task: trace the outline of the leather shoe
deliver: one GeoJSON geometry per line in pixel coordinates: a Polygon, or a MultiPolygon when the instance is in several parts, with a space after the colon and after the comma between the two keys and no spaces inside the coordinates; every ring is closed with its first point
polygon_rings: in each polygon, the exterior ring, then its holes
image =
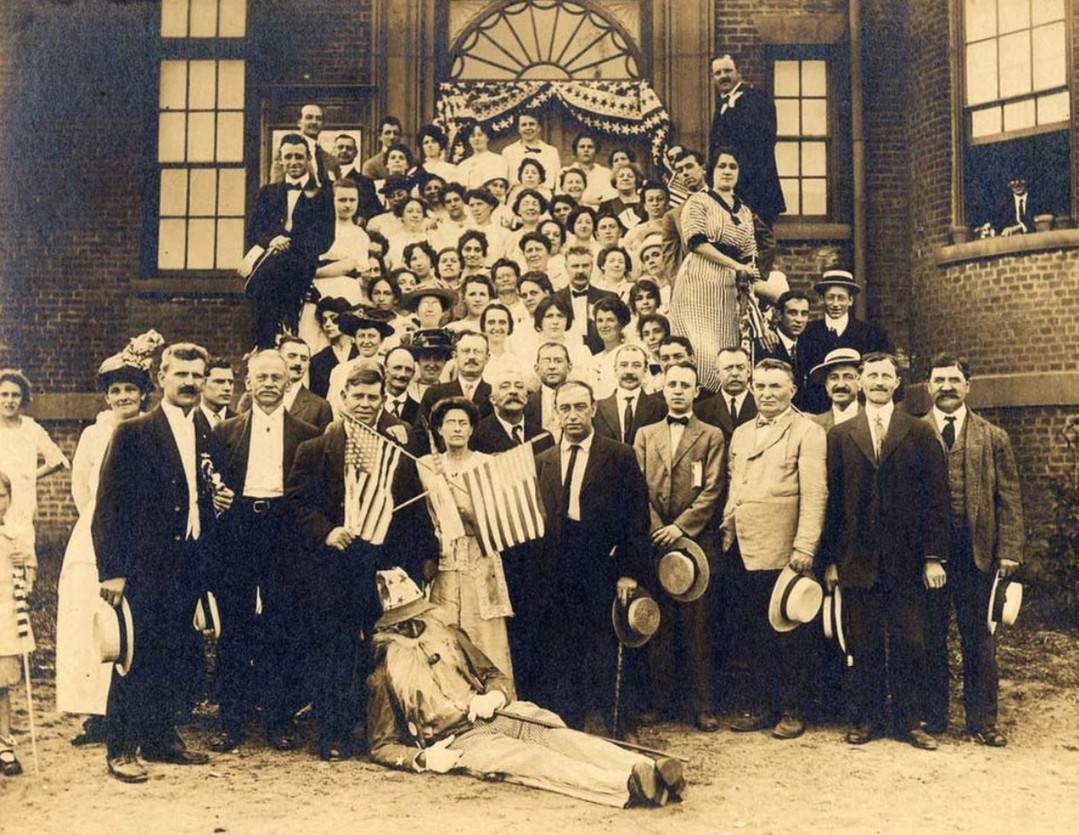
{"type": "Polygon", "coordinates": [[[975,742],[991,747],[1005,747],[1007,744],[1007,737],[992,724],[980,730],[970,729],[967,730],[967,736],[975,742]]]}
{"type": "Polygon", "coordinates": [[[850,729],[846,735],[846,742],[852,745],[862,745],[867,743],[880,736],[878,729],[867,723],[861,723],[850,729]]]}
{"type": "Polygon", "coordinates": [[[212,751],[221,753],[234,751],[239,748],[244,739],[243,734],[235,731],[227,730],[223,730],[212,739],[209,746],[212,751]]]}
{"type": "Polygon", "coordinates": [[[753,732],[763,730],[774,725],[776,720],[774,716],[770,716],[762,713],[744,713],[731,723],[731,730],[735,732],[753,732]]]}
{"type": "Polygon", "coordinates": [[[772,736],[779,739],[789,740],[800,737],[805,732],[805,724],[801,717],[792,712],[784,712],[781,719],[775,726],[772,732],[772,736]]]}
{"type": "Polygon", "coordinates": [[[171,745],[158,749],[143,750],[142,755],[143,759],[153,762],[159,762],[177,765],[203,765],[209,763],[209,757],[205,754],[188,750],[181,741],[176,740],[171,745]]]}
{"type": "Polygon", "coordinates": [[[718,717],[712,711],[701,711],[696,714],[695,719],[695,725],[698,730],[711,733],[719,730],[720,724],[718,717]]]}
{"type": "Polygon", "coordinates": [[[131,755],[120,755],[107,758],[107,765],[109,773],[119,781],[127,783],[142,783],[147,781],[148,777],[147,770],[137,758],[131,755]]]}
{"type": "Polygon", "coordinates": [[[347,757],[343,746],[337,743],[324,743],[319,745],[319,755],[322,760],[328,762],[339,762],[344,761],[347,757]]]}
{"type": "Polygon", "coordinates": [[[915,728],[910,730],[907,736],[907,740],[912,746],[921,750],[925,750],[930,751],[937,750],[938,746],[936,739],[922,728],[915,728]]]}
{"type": "Polygon", "coordinates": [[[275,749],[279,751],[289,751],[296,750],[298,746],[298,742],[292,728],[286,727],[271,729],[267,731],[267,739],[269,744],[275,749]]]}

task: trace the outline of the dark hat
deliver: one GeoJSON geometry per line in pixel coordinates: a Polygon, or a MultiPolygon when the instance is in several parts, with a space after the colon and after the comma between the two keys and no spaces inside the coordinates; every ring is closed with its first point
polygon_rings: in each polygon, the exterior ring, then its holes
{"type": "Polygon", "coordinates": [[[448,357],[452,356],[454,349],[454,343],[451,335],[446,329],[428,329],[417,331],[412,334],[411,341],[407,347],[414,357],[427,352],[440,353],[448,357]]]}
{"type": "Polygon", "coordinates": [[[1023,594],[1023,586],[1019,583],[1003,577],[999,571],[994,575],[993,585],[991,589],[987,611],[987,624],[990,634],[995,633],[997,626],[1001,624],[1008,626],[1014,625],[1021,606],[1023,594]]]}
{"type": "Polygon", "coordinates": [[[648,642],[658,629],[660,624],[660,609],[654,598],[645,590],[638,586],[632,590],[624,605],[617,593],[612,603],[611,615],[613,628],[620,643],[631,648],[637,648],[648,642]]]}
{"type": "Polygon", "coordinates": [[[323,314],[327,312],[332,312],[340,314],[347,312],[352,309],[352,304],[346,299],[342,297],[333,297],[325,296],[320,298],[316,306],[315,311],[316,321],[320,321],[323,314]]]}
{"type": "Polygon", "coordinates": [[[833,591],[824,595],[822,609],[822,626],[824,637],[828,640],[836,640],[846,659],[847,666],[852,666],[853,661],[847,649],[846,632],[842,603],[842,593],[840,585],[836,585],[833,591]]]}
{"type": "Polygon", "coordinates": [[[799,573],[788,566],[782,570],[775,583],[769,603],[768,614],[769,622],[777,632],[787,632],[812,621],[820,611],[824,591],[816,579],[799,573]]]}
{"type": "Polygon", "coordinates": [[[114,663],[118,674],[123,677],[129,673],[133,664],[135,652],[135,635],[132,613],[126,597],[121,597],[120,606],[114,607],[98,597],[93,617],[93,637],[102,663],[114,663]]]}
{"type": "Polygon", "coordinates": [[[415,311],[421,299],[428,296],[438,298],[444,311],[451,309],[456,300],[456,293],[452,290],[431,282],[427,282],[417,286],[413,291],[405,294],[402,298],[401,303],[404,308],[411,311],[415,311]]]}
{"type": "Polygon", "coordinates": [[[339,315],[338,322],[338,327],[341,332],[349,336],[354,336],[360,329],[376,329],[384,339],[394,333],[394,329],[390,323],[395,316],[390,312],[374,308],[361,308],[353,312],[346,312],[339,315]]]}
{"type": "Polygon", "coordinates": [[[844,365],[851,365],[858,367],[861,362],[861,354],[854,348],[837,348],[827,353],[822,362],[813,367],[810,372],[810,378],[815,382],[820,382],[820,378],[828,373],[831,368],[844,365]]]}
{"type": "Polygon", "coordinates": [[[398,175],[392,175],[387,177],[379,191],[383,195],[389,195],[400,190],[409,191],[412,186],[412,182],[409,178],[398,175]]]}
{"type": "Polygon", "coordinates": [[[130,382],[146,393],[153,391],[154,386],[150,372],[153,355],[164,343],[163,337],[155,330],[151,330],[130,339],[127,346],[120,352],[109,357],[100,364],[97,375],[99,387],[103,390],[107,390],[109,386],[116,382],[130,382]]]}
{"type": "Polygon", "coordinates": [[[679,602],[691,602],[700,598],[707,588],[710,580],[710,569],[706,555],[699,545],[688,537],[682,537],[661,555],[657,563],[657,575],[659,583],[668,596],[679,602]]]}
{"type": "Polygon", "coordinates": [[[205,633],[212,633],[214,637],[220,639],[222,627],[219,611],[214,594],[210,591],[205,591],[199,598],[196,604],[193,617],[193,626],[197,631],[205,633]]]}
{"type": "Polygon", "coordinates": [[[825,271],[819,281],[814,285],[813,289],[818,295],[822,295],[826,287],[831,286],[839,286],[844,287],[850,291],[852,295],[860,292],[860,287],[855,280],[853,274],[845,270],[834,269],[825,271]]]}

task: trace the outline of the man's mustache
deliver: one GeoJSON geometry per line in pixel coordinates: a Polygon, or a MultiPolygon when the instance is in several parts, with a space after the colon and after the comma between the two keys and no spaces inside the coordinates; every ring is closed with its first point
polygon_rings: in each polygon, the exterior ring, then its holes
{"type": "Polygon", "coordinates": [[[179,390],[180,393],[185,394],[198,394],[200,390],[197,386],[182,386],[179,390]]]}
{"type": "Polygon", "coordinates": [[[837,385],[832,388],[834,393],[851,393],[851,389],[844,385],[837,385]]]}

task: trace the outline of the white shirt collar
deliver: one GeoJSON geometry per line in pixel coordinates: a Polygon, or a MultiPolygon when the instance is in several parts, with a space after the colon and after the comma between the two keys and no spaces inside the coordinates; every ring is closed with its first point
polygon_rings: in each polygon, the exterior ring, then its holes
{"type": "Polygon", "coordinates": [[[845,313],[842,317],[835,319],[826,317],[825,320],[826,328],[835,331],[837,335],[842,335],[848,327],[849,321],[849,313],[845,313]]]}
{"type": "Polygon", "coordinates": [[[160,402],[161,407],[170,423],[177,421],[193,422],[195,412],[194,408],[185,415],[181,407],[173,404],[163,397],[160,402]]]}
{"type": "Polygon", "coordinates": [[[617,387],[615,393],[616,401],[624,407],[626,398],[632,398],[635,406],[643,390],[643,386],[640,386],[632,391],[617,387]]]}
{"type": "Polygon", "coordinates": [[[283,402],[286,408],[291,409],[296,399],[301,388],[303,387],[301,382],[296,382],[287,389],[284,395],[283,402]]]}
{"type": "Polygon", "coordinates": [[[938,407],[934,406],[932,410],[934,418],[938,431],[943,429],[946,424],[946,418],[951,417],[955,417],[955,428],[957,437],[967,417],[967,408],[965,404],[950,415],[940,410],[938,407]]]}
{"type": "Polygon", "coordinates": [[[253,423],[262,424],[272,424],[283,423],[285,408],[283,400],[277,408],[267,414],[256,404],[252,403],[251,411],[253,423]]]}
{"type": "Polygon", "coordinates": [[[776,334],[788,352],[788,354],[792,353],[796,344],[797,338],[788,336],[782,329],[777,327],[776,330],[776,334]]]}
{"type": "Polygon", "coordinates": [[[505,430],[507,435],[512,438],[514,427],[520,427],[522,431],[522,437],[523,439],[525,422],[524,421],[523,412],[521,415],[521,419],[516,423],[511,423],[505,420],[495,411],[495,417],[505,430]]]}
{"type": "Polygon", "coordinates": [[[298,184],[303,187],[306,187],[309,180],[309,175],[305,173],[302,177],[294,179],[286,176],[285,181],[287,184],[294,185],[298,184]]]}
{"type": "Polygon", "coordinates": [[[895,406],[894,401],[880,406],[867,401],[865,407],[871,427],[879,415],[885,426],[888,426],[894,411],[895,406]]]}
{"type": "Polygon", "coordinates": [[[857,398],[849,403],[846,407],[838,407],[833,402],[832,411],[837,423],[849,419],[857,414],[859,406],[857,398]]]}
{"type": "Polygon", "coordinates": [[[570,447],[575,444],[581,447],[581,452],[578,454],[588,454],[595,435],[594,429],[584,440],[577,442],[570,441],[564,433],[561,442],[561,452],[565,455],[570,454],[570,447]]]}
{"type": "Polygon", "coordinates": [[[215,411],[204,402],[200,402],[199,408],[200,408],[213,427],[215,417],[219,420],[224,420],[226,416],[227,406],[215,411]]]}
{"type": "Polygon", "coordinates": [[[731,399],[733,396],[737,407],[737,411],[741,412],[744,406],[745,401],[749,393],[748,388],[739,395],[731,395],[721,389],[720,395],[729,409],[731,399]]]}

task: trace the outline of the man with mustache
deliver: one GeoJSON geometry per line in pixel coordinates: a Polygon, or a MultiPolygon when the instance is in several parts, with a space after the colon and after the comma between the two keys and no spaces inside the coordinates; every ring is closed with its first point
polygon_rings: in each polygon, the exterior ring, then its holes
{"type": "Polygon", "coordinates": [[[892,397],[899,384],[898,364],[891,354],[871,353],[862,357],[859,384],[867,399],[864,412],[834,428],[827,434],[828,508],[817,564],[829,589],[841,584],[845,611],[849,616],[849,647],[855,663],[851,670],[854,725],[845,737],[851,745],[862,745],[884,734],[887,727],[887,693],[892,695],[892,725],[898,737],[923,750],[936,750],[937,741],[922,728],[922,688],[925,676],[924,638],[926,591],[943,588],[946,578],[944,563],[950,552],[948,471],[943,449],[932,426],[895,407],[892,397]]]}
{"type": "Polygon", "coordinates": [[[583,340],[594,354],[602,350],[603,344],[595,328],[593,313],[594,305],[602,298],[617,298],[616,294],[594,287],[591,282],[593,270],[593,256],[590,250],[580,246],[571,246],[565,253],[565,261],[569,284],[555,292],[553,297],[562,299],[573,308],[573,324],[568,332],[583,340]]]}
{"type": "Polygon", "coordinates": [[[966,357],[940,353],[933,359],[927,387],[935,405],[924,419],[939,437],[947,459],[951,530],[951,546],[946,587],[928,592],[928,618],[926,630],[928,673],[926,682],[927,728],[933,734],[943,733],[947,728],[950,678],[949,669],[948,632],[951,609],[954,603],[963,659],[966,733],[980,744],[1002,748],[1008,740],[997,726],[998,676],[994,636],[986,627],[986,614],[995,573],[1008,577],[1022,564],[1025,534],[1017,467],[1007,433],[968,408],[965,403],[971,386],[971,367],[966,357]]]}
{"type": "MultiPolygon", "coordinates": [[[[471,438],[471,447],[477,451],[492,454],[509,450],[516,446],[530,441],[544,431],[534,416],[527,415],[525,410],[528,400],[528,391],[524,374],[521,370],[507,368],[498,372],[491,380],[491,401],[493,413],[479,422],[471,438]]],[[[536,450],[541,451],[547,444],[536,450]]]]}
{"type": "Polygon", "coordinates": [[[457,370],[457,378],[451,382],[432,385],[424,394],[420,404],[419,416],[425,426],[431,410],[437,401],[450,397],[466,397],[479,407],[481,418],[488,416],[493,412],[490,400],[491,386],[481,378],[489,356],[488,340],[484,334],[468,331],[461,334],[453,350],[453,354],[457,370]]]}
{"type": "Polygon", "coordinates": [[[861,356],[856,350],[848,348],[838,348],[828,353],[822,362],[810,370],[810,379],[818,385],[823,385],[832,407],[820,414],[811,417],[826,430],[856,417],[862,410],[857,398],[859,390],[859,371],[861,356]]]}
{"type": "Polygon", "coordinates": [[[386,382],[386,401],[383,408],[394,417],[410,425],[414,422],[418,413],[419,403],[409,392],[410,386],[416,374],[417,364],[410,350],[399,345],[388,352],[384,362],[386,382]]]}
{"type": "Polygon", "coordinates": [[[299,444],[320,434],[317,428],[296,418],[282,406],[289,375],[284,357],[278,351],[264,350],[248,359],[247,386],[252,396],[252,409],[217,426],[213,433],[215,467],[224,483],[219,504],[221,526],[209,560],[209,577],[224,625],[217,647],[217,684],[221,729],[211,746],[215,751],[232,751],[242,742],[256,706],[262,704],[269,743],[279,750],[293,750],[297,742],[289,721],[297,707],[295,694],[304,692],[302,647],[307,637],[295,628],[295,543],[284,513],[284,486],[299,444]],[[262,599],[262,618],[256,618],[256,598],[262,599]],[[255,672],[266,687],[261,693],[255,672]]]}
{"type": "Polygon", "coordinates": [[[600,436],[632,445],[640,428],[662,420],[667,410],[662,395],[644,393],[643,383],[648,365],[647,353],[640,345],[630,344],[619,347],[615,352],[614,365],[617,387],[611,395],[598,401],[596,410],[595,431],[600,436]]]}
{"type": "Polygon", "coordinates": [[[720,391],[710,398],[699,401],[695,407],[695,412],[702,420],[721,429],[728,443],[736,428],[757,416],[757,408],[753,394],[750,390],[751,368],[749,355],[742,346],[735,345],[719,350],[716,368],[720,382],[720,391]]]}
{"type": "Polygon", "coordinates": [[[298,337],[286,334],[278,341],[278,350],[285,360],[289,377],[283,400],[286,409],[298,419],[315,427],[322,431],[333,419],[332,408],[327,401],[310,391],[305,384],[307,377],[311,358],[310,349],[306,342],[298,337]]]}

